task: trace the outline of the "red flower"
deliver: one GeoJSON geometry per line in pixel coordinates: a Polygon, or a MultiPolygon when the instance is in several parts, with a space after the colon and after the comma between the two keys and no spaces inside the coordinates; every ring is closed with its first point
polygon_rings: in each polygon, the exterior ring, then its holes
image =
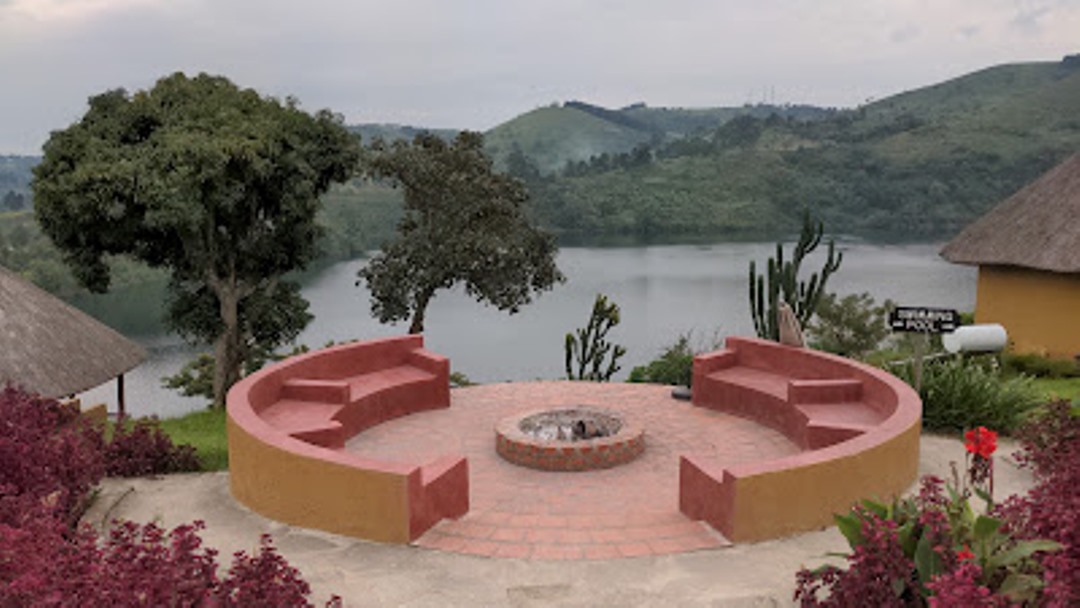
{"type": "Polygon", "coordinates": [[[975,429],[967,431],[964,436],[966,441],[965,446],[966,450],[988,460],[997,448],[997,433],[981,426],[975,429]]]}
{"type": "Polygon", "coordinates": [[[964,548],[956,553],[956,556],[959,561],[971,561],[976,557],[966,544],[964,548]]]}

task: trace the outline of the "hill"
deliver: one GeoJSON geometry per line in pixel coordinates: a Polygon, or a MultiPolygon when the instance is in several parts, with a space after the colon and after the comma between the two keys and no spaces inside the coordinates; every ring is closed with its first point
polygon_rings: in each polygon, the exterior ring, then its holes
{"type": "Polygon", "coordinates": [[[494,160],[502,167],[513,150],[518,149],[534,162],[542,173],[552,173],[561,169],[569,161],[579,161],[602,155],[628,151],[641,144],[648,142],[654,135],[648,130],[625,123],[620,123],[573,106],[549,107],[532,110],[494,128],[485,133],[485,147],[494,160]]]}
{"type": "Polygon", "coordinates": [[[837,110],[807,105],[791,105],[751,104],[735,107],[686,108],[649,107],[642,103],[638,103],[624,108],[619,112],[649,127],[652,131],[662,134],[666,140],[682,138],[713,130],[725,123],[741,116],[750,116],[763,119],[775,114],[779,117],[810,121],[823,119],[835,114],[837,110]]]}
{"type": "Polygon", "coordinates": [[[554,105],[533,110],[501,124],[485,133],[486,149],[500,167],[506,167],[510,154],[517,150],[530,159],[542,174],[555,174],[576,163],[588,162],[592,158],[632,153],[634,149],[646,144],[653,147],[668,142],[708,132],[739,116],[767,117],[772,115],[810,121],[823,119],[834,114],[833,110],[804,105],[748,105],[737,107],[693,108],[653,108],[641,103],[614,110],[579,101],[567,101],[562,106],[554,105]]]}
{"type": "Polygon", "coordinates": [[[599,158],[573,165],[553,179],[532,181],[537,216],[567,240],[607,238],[669,241],[759,236],[793,228],[806,207],[825,220],[832,231],[878,239],[939,239],[951,236],[989,208],[1080,147],[1080,62],[1067,58],[1061,62],[1007,65],[991,68],[854,109],[804,118],[771,114],[765,117],[746,112],[709,131],[659,144],[616,158],[599,158]]]}
{"type": "MultiPolygon", "coordinates": [[[[735,108],[652,108],[640,103],[613,110],[577,101],[532,110],[487,132],[487,147],[498,163],[528,182],[535,218],[567,243],[712,241],[737,238],[775,238],[796,229],[804,208],[826,221],[828,231],[873,239],[935,240],[951,237],[968,223],[1080,147],[1080,54],[1059,61],[996,66],[845,111],[797,105],[751,105],[735,108]]],[[[352,258],[391,237],[401,212],[399,191],[359,180],[335,187],[325,198],[320,220],[326,231],[321,245],[328,260],[352,258]]],[[[27,192],[35,157],[0,156],[0,262],[65,295],[78,291],[57,253],[40,233],[30,213],[5,212],[4,197],[27,192]]],[[[410,138],[425,130],[451,138],[457,131],[382,124],[351,126],[365,140],[410,138]]],[[[136,283],[146,275],[144,268],[120,265],[121,282],[136,283]]]]}

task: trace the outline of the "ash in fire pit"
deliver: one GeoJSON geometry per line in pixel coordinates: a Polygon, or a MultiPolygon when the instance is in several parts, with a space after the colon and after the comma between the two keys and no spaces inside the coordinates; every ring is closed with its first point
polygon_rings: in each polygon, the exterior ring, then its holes
{"type": "Polygon", "coordinates": [[[543,412],[529,416],[521,420],[519,427],[524,434],[540,440],[575,441],[606,437],[616,434],[622,426],[622,421],[615,415],[588,409],[564,409],[543,412]]]}

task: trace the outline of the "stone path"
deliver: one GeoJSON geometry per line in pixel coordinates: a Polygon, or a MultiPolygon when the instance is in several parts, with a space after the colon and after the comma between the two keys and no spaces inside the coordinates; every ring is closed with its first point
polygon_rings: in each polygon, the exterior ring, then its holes
{"type": "Polygon", "coordinates": [[[671,398],[669,386],[564,382],[535,382],[487,385],[453,390],[451,408],[420,413],[387,422],[360,433],[345,445],[348,451],[386,460],[420,463],[448,454],[464,454],[470,462],[470,513],[458,520],[444,520],[415,542],[420,547],[481,556],[555,560],[574,559],[605,559],[668,554],[721,547],[731,544],[708,525],[687,519],[678,509],[678,478],[679,454],[699,453],[724,466],[791,455],[800,450],[779,433],[738,417],[699,408],[671,398]],[[583,472],[536,471],[506,462],[495,453],[494,425],[502,418],[536,409],[584,406],[611,408],[645,426],[646,452],[635,461],[611,469],[583,472]]]}

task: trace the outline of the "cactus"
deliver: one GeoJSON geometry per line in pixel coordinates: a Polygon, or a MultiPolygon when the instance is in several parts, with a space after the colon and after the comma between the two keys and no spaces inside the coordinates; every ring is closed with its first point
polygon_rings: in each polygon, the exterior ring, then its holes
{"type": "Polygon", "coordinates": [[[823,233],[823,222],[813,224],[808,213],[804,216],[802,232],[789,261],[785,261],[783,243],[776,243],[776,257],[768,260],[766,272],[757,275],[755,261],[750,261],[749,282],[750,308],[755,330],[759,337],[776,341],[780,338],[777,317],[777,305],[781,298],[791,307],[801,327],[805,327],[812,316],[825,289],[828,278],[839,268],[843,254],[836,251],[834,241],[829,239],[827,258],[820,273],[812,273],[808,282],[798,279],[801,263],[807,255],[814,251],[820,243],[823,233]]]}
{"type": "Polygon", "coordinates": [[[572,380],[608,381],[621,368],[616,361],[627,352],[623,346],[607,342],[606,335],[616,325],[620,322],[620,311],[617,304],[608,301],[605,295],[598,294],[587,326],[576,330],[576,335],[572,332],[566,334],[564,347],[565,353],[565,365],[567,377],[572,380]],[[605,367],[605,361],[610,353],[610,359],[605,367]],[[575,362],[578,369],[574,370],[575,362]]]}

